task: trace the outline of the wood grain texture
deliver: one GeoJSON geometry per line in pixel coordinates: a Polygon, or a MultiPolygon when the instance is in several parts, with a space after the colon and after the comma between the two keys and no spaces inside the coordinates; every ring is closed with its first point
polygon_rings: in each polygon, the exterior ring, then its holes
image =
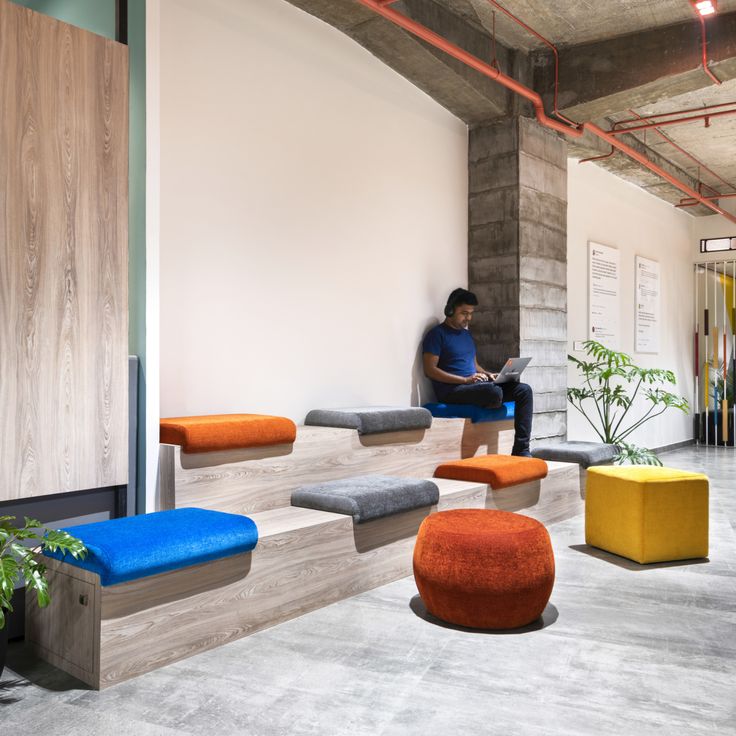
{"type": "Polygon", "coordinates": [[[39,657],[95,687],[99,679],[100,609],[101,600],[99,576],[49,558],[46,562],[51,601],[48,607],[40,610],[30,590],[26,597],[26,623],[25,638],[27,643],[39,657]]]}
{"type": "Polygon", "coordinates": [[[584,501],[580,489],[579,469],[576,464],[553,462],[547,462],[549,470],[547,477],[543,479],[510,487],[496,491],[489,489],[484,507],[521,513],[536,519],[546,525],[569,519],[584,512],[584,501]]]}
{"type": "Polygon", "coordinates": [[[158,486],[157,501],[156,510],[169,510],[175,508],[175,446],[171,445],[161,444],[159,447],[159,463],[158,486]]]}
{"type": "Polygon", "coordinates": [[[297,427],[297,437],[289,452],[249,450],[188,455],[175,446],[172,454],[163,445],[160,460],[160,488],[167,487],[166,498],[171,498],[171,477],[174,478],[175,506],[197,506],[235,513],[252,513],[289,505],[292,491],[300,485],[366,474],[384,474],[424,478],[431,477],[440,462],[483,453],[509,452],[513,443],[513,423],[509,421],[474,424],[464,419],[435,419],[431,428],[422,432],[399,432],[362,439],[355,430],[306,426],[297,427]]]}
{"type": "Polygon", "coordinates": [[[124,46],[6,1],[0,0],[0,281],[0,501],[127,483],[127,270],[128,50],[124,46]]]}
{"type": "MultiPolygon", "coordinates": [[[[96,576],[68,567],[69,574],[88,584],[91,578],[100,600],[93,629],[97,638],[93,666],[84,670],[56,654],[59,625],[43,621],[46,616],[59,616],[61,621],[70,621],[69,610],[35,612],[33,643],[39,655],[99,689],[244,636],[331,603],[411,574],[414,540],[422,520],[433,511],[460,508],[501,508],[519,510],[546,523],[579,511],[580,498],[578,466],[551,462],[549,476],[541,481],[494,492],[483,484],[437,479],[441,497],[436,507],[416,510],[355,526],[349,516],[288,506],[252,514],[259,530],[259,544],[253,552],[100,589],[96,576]]],[[[74,599],[60,596],[59,605],[75,609],[74,599]]],[[[69,627],[67,637],[87,635],[80,628],[69,627]]]]}
{"type": "MultiPolygon", "coordinates": [[[[506,493],[508,503],[544,522],[579,509],[578,466],[553,462],[548,476],[537,487],[538,502],[529,506],[530,490],[523,486],[493,493],[485,484],[437,479],[441,496],[436,508],[413,511],[355,526],[349,516],[292,507],[264,511],[251,516],[259,527],[260,542],[250,556],[248,573],[221,588],[149,608],[120,619],[103,619],[101,633],[101,687],[249,634],[345,598],[412,574],[413,545],[420,523],[430,511],[469,507],[500,508],[499,495],[506,493]]],[[[200,575],[215,576],[213,562],[209,571],[201,570],[200,575]]],[[[148,582],[153,594],[157,581],[148,582]]],[[[103,610],[108,589],[103,589],[103,610]]]]}

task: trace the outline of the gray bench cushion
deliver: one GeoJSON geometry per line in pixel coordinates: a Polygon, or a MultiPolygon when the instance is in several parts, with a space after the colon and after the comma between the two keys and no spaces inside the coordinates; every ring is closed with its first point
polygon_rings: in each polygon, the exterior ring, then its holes
{"type": "Polygon", "coordinates": [[[531,450],[531,456],[545,460],[576,463],[585,468],[596,465],[610,464],[618,454],[617,445],[591,442],[575,441],[567,441],[559,443],[535,445],[531,450]]]}
{"type": "Polygon", "coordinates": [[[426,429],[432,425],[432,415],[428,410],[422,407],[380,407],[359,407],[328,409],[316,409],[309,412],[305,420],[306,425],[344,428],[357,430],[359,434],[370,434],[395,431],[426,429]]]}
{"type": "Polygon", "coordinates": [[[292,492],[291,505],[353,516],[355,523],[360,523],[411,510],[436,504],[439,499],[439,490],[437,485],[429,480],[372,475],[355,477],[303,486],[292,492]]]}

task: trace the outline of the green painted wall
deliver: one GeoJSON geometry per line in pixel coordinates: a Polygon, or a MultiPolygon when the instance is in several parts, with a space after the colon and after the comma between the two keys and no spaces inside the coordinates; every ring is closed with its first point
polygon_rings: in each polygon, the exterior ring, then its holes
{"type": "MultiPolygon", "coordinates": [[[[146,68],[145,63],[145,0],[128,0],[129,85],[129,327],[129,352],[140,357],[138,413],[137,487],[136,491],[138,511],[143,513],[145,506],[145,386],[146,366],[145,343],[146,334],[145,315],[146,310],[145,185],[146,162],[145,97],[146,68]]],[[[18,4],[112,39],[116,38],[115,0],[12,0],[18,4]]]]}
{"type": "Polygon", "coordinates": [[[128,33],[130,82],[129,195],[129,352],[139,356],[137,472],[137,508],[140,514],[145,511],[145,478],[146,440],[145,421],[146,393],[146,159],[146,63],[145,0],[128,0],[128,33]]]}
{"type": "Polygon", "coordinates": [[[115,0],[12,0],[18,4],[76,26],[113,39],[115,38],[115,0]]]}

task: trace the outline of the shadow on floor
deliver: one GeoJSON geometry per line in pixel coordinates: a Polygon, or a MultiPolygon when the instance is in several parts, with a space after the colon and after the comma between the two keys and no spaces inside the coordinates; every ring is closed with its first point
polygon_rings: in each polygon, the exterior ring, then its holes
{"type": "MultiPolygon", "coordinates": [[[[49,691],[61,692],[72,690],[90,690],[91,688],[72,676],[41,660],[32,653],[30,648],[21,641],[10,645],[8,649],[4,678],[8,678],[10,670],[21,678],[10,681],[9,691],[30,685],[34,685],[49,691]]],[[[0,686],[4,688],[6,684],[5,679],[0,686]]],[[[0,689],[0,699],[4,693],[0,689]]]]}
{"type": "Polygon", "coordinates": [[[643,571],[663,568],[689,566],[710,563],[709,558],[703,558],[680,560],[665,562],[641,564],[627,558],[584,544],[578,544],[576,545],[568,545],[570,549],[610,563],[627,570],[636,571],[643,571]]]}
{"type": "Polygon", "coordinates": [[[549,627],[557,621],[559,613],[556,607],[551,604],[547,605],[541,617],[537,620],[525,626],[513,629],[477,629],[460,626],[439,619],[428,612],[419,594],[412,597],[409,606],[416,616],[434,625],[453,630],[485,635],[518,635],[540,630],[549,627]]]}
{"type": "MultiPolygon", "coordinates": [[[[20,679],[5,679],[0,682],[0,706],[13,704],[22,701],[22,689],[31,685],[28,681],[20,679]]],[[[8,675],[6,670],[4,676],[8,675]]]]}

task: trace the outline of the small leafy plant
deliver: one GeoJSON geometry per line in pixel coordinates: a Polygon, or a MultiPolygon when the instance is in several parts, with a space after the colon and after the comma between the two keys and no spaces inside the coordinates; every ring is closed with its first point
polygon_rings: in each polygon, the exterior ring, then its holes
{"type": "Polygon", "coordinates": [[[629,355],[611,350],[596,341],[589,340],[584,342],[584,350],[589,359],[583,361],[569,354],[568,359],[576,365],[581,374],[583,387],[566,389],[568,400],[586,419],[603,442],[617,445],[619,450],[618,463],[661,465],[659,458],[651,450],[626,442],[628,436],[646,422],[660,415],[672,407],[687,413],[689,409],[688,400],[667,390],[665,386],[677,384],[673,371],[655,368],[641,368],[633,364],[629,355]],[[639,394],[649,403],[637,416],[629,415],[639,394]]]}
{"type": "Polygon", "coordinates": [[[36,591],[39,607],[46,607],[50,601],[48,583],[45,576],[46,567],[41,560],[40,552],[44,550],[59,551],[70,554],[76,558],[85,558],[87,550],[82,541],[63,531],[47,529],[36,520],[25,516],[22,528],[14,526],[15,516],[0,516],[0,631],[5,625],[5,611],[12,612],[11,600],[15,586],[21,576],[25,579],[27,587],[36,591]],[[25,545],[29,540],[39,542],[39,546],[33,547],[25,545]]]}

